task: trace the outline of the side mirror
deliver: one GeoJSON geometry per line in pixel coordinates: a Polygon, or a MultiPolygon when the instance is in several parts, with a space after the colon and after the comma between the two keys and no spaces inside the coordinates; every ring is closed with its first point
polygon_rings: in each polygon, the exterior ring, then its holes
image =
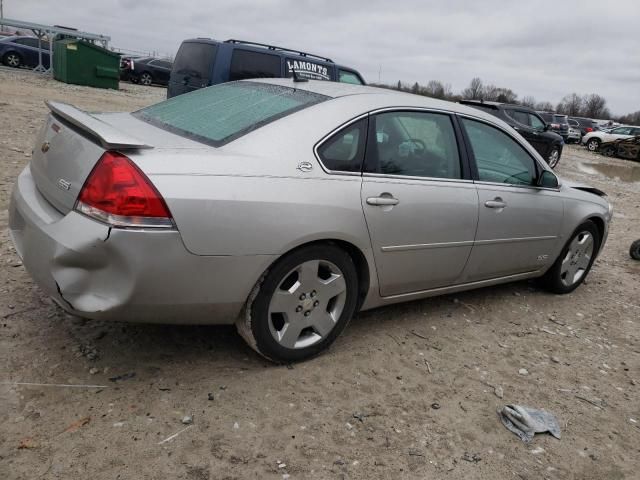
{"type": "Polygon", "coordinates": [[[550,129],[550,125],[545,123],[545,125],[543,129],[544,132],[545,130],[545,132],[549,130],[550,129]]]}
{"type": "Polygon", "coordinates": [[[543,170],[537,182],[539,187],[556,189],[559,187],[559,183],[558,178],[555,174],[548,170],[543,170]]]}

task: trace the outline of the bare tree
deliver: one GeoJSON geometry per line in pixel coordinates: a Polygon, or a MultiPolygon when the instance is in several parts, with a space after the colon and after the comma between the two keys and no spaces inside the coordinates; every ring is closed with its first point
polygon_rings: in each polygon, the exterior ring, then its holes
{"type": "Polygon", "coordinates": [[[582,115],[584,100],[581,96],[576,93],[571,93],[571,94],[564,96],[560,102],[557,107],[557,111],[560,113],[571,116],[578,116],[582,115]]]}
{"type": "Polygon", "coordinates": [[[496,101],[504,103],[516,103],[518,95],[510,89],[501,87],[496,89],[497,96],[496,101]]]}
{"type": "Polygon", "coordinates": [[[535,108],[536,110],[553,112],[554,111],[554,107],[551,103],[547,101],[542,101],[544,102],[540,102],[536,103],[535,108]]]}
{"type": "Polygon", "coordinates": [[[415,82],[411,89],[411,93],[418,94],[419,94],[421,90],[420,86],[418,82],[415,82]]]}
{"type": "Polygon", "coordinates": [[[585,97],[584,102],[584,108],[583,115],[589,118],[596,118],[600,119],[607,118],[611,115],[606,105],[606,99],[598,94],[590,94],[585,97]]]}
{"type": "Polygon", "coordinates": [[[534,97],[530,96],[524,96],[520,102],[521,105],[531,108],[534,108],[536,104],[536,101],[534,97]]]}
{"type": "Polygon", "coordinates": [[[443,84],[442,82],[435,80],[430,80],[424,89],[422,89],[421,94],[431,97],[441,99],[450,99],[453,95],[452,89],[450,84],[443,84]]]}
{"type": "Polygon", "coordinates": [[[476,77],[471,80],[470,86],[463,90],[462,94],[463,98],[467,99],[476,100],[482,99],[484,91],[483,84],[480,78],[476,77]]]}

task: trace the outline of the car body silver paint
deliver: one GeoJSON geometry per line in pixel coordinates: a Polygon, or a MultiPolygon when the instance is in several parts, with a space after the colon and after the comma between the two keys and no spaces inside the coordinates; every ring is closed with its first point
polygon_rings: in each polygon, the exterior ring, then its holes
{"type": "MultiPolygon", "coordinates": [[[[336,128],[370,112],[398,109],[443,111],[480,120],[500,128],[519,142],[543,168],[549,170],[542,158],[515,130],[491,115],[469,107],[403,93],[364,87],[310,81],[296,87],[338,97],[308,108],[264,126],[220,148],[210,147],[156,128],[127,114],[91,114],[110,128],[125,129],[127,134],[155,148],[126,151],[127,156],[145,172],[165,199],[177,225],[177,231],[157,232],[111,228],[71,210],[75,196],[104,149],[64,126],[58,133],[51,130],[52,116],[35,144],[52,143],[46,158],[35,157],[16,182],[10,210],[10,231],[23,262],[38,284],[70,312],[91,318],[178,323],[233,323],[252,289],[273,262],[297,246],[316,241],[336,240],[350,243],[361,251],[369,268],[370,285],[361,309],[538,276],[549,268],[576,227],[589,217],[602,219],[607,237],[610,213],[606,200],[561,182],[558,189],[508,186],[467,181],[350,174],[325,171],[314,152],[314,147],[336,128]],[[429,213],[438,231],[416,224],[421,192],[428,198],[438,198],[441,210],[429,213]],[[366,197],[392,188],[402,188],[399,209],[366,205],[366,197]],[[382,213],[399,214],[390,221],[398,231],[390,235],[382,224],[372,227],[366,220],[383,218],[382,213]],[[485,211],[483,200],[504,196],[509,206],[501,212],[485,211]],[[69,192],[44,188],[52,177],[67,179],[71,184],[69,192]],[[59,167],[47,171],[47,162],[59,160],[59,167]],[[457,225],[456,215],[463,215],[468,225],[457,225]],[[296,168],[305,161],[314,166],[311,170],[296,168]],[[508,225],[500,225],[499,218],[510,218],[508,225]]],[[[289,79],[268,79],[263,82],[290,85],[289,79]]]]}

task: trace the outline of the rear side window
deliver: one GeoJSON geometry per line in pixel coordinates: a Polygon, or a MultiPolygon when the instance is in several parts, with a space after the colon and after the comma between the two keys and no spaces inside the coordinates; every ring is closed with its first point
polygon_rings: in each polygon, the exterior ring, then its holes
{"type": "Polygon", "coordinates": [[[135,112],[134,116],[163,129],[215,146],[220,146],[264,125],[294,112],[324,101],[330,97],[311,92],[287,87],[251,82],[236,82],[217,85],[175,97],[135,112]]]}
{"type": "Polygon", "coordinates": [[[510,110],[508,110],[509,116],[513,118],[514,120],[523,125],[529,125],[529,118],[527,113],[522,111],[510,110]]]}
{"type": "Polygon", "coordinates": [[[217,52],[217,46],[213,44],[193,42],[184,42],[181,46],[176,56],[175,62],[173,65],[173,73],[177,74],[206,80],[210,79],[212,68],[217,52]]]}
{"type": "Polygon", "coordinates": [[[344,70],[339,70],[339,82],[351,84],[362,85],[363,83],[359,76],[352,72],[344,70]]]}
{"type": "Polygon", "coordinates": [[[360,172],[363,161],[367,121],[366,119],[362,119],[344,128],[322,144],[318,149],[318,155],[326,168],[333,171],[360,172]]]}
{"type": "Polygon", "coordinates": [[[461,118],[471,145],[478,171],[479,181],[517,185],[532,185],[536,177],[535,161],[518,143],[509,136],[498,129],[477,121],[461,118]]]}
{"type": "Polygon", "coordinates": [[[239,49],[235,48],[233,52],[231,61],[230,74],[230,81],[255,78],[274,78],[281,77],[281,58],[277,55],[268,54],[239,49]]]}

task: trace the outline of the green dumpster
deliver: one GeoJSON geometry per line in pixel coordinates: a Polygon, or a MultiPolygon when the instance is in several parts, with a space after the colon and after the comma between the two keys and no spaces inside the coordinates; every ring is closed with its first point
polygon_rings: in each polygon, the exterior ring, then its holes
{"type": "Polygon", "coordinates": [[[53,54],[53,74],[55,79],[65,83],[90,86],[100,88],[118,89],[119,83],[119,55],[96,45],[82,40],[68,38],[55,42],[53,54]]]}

